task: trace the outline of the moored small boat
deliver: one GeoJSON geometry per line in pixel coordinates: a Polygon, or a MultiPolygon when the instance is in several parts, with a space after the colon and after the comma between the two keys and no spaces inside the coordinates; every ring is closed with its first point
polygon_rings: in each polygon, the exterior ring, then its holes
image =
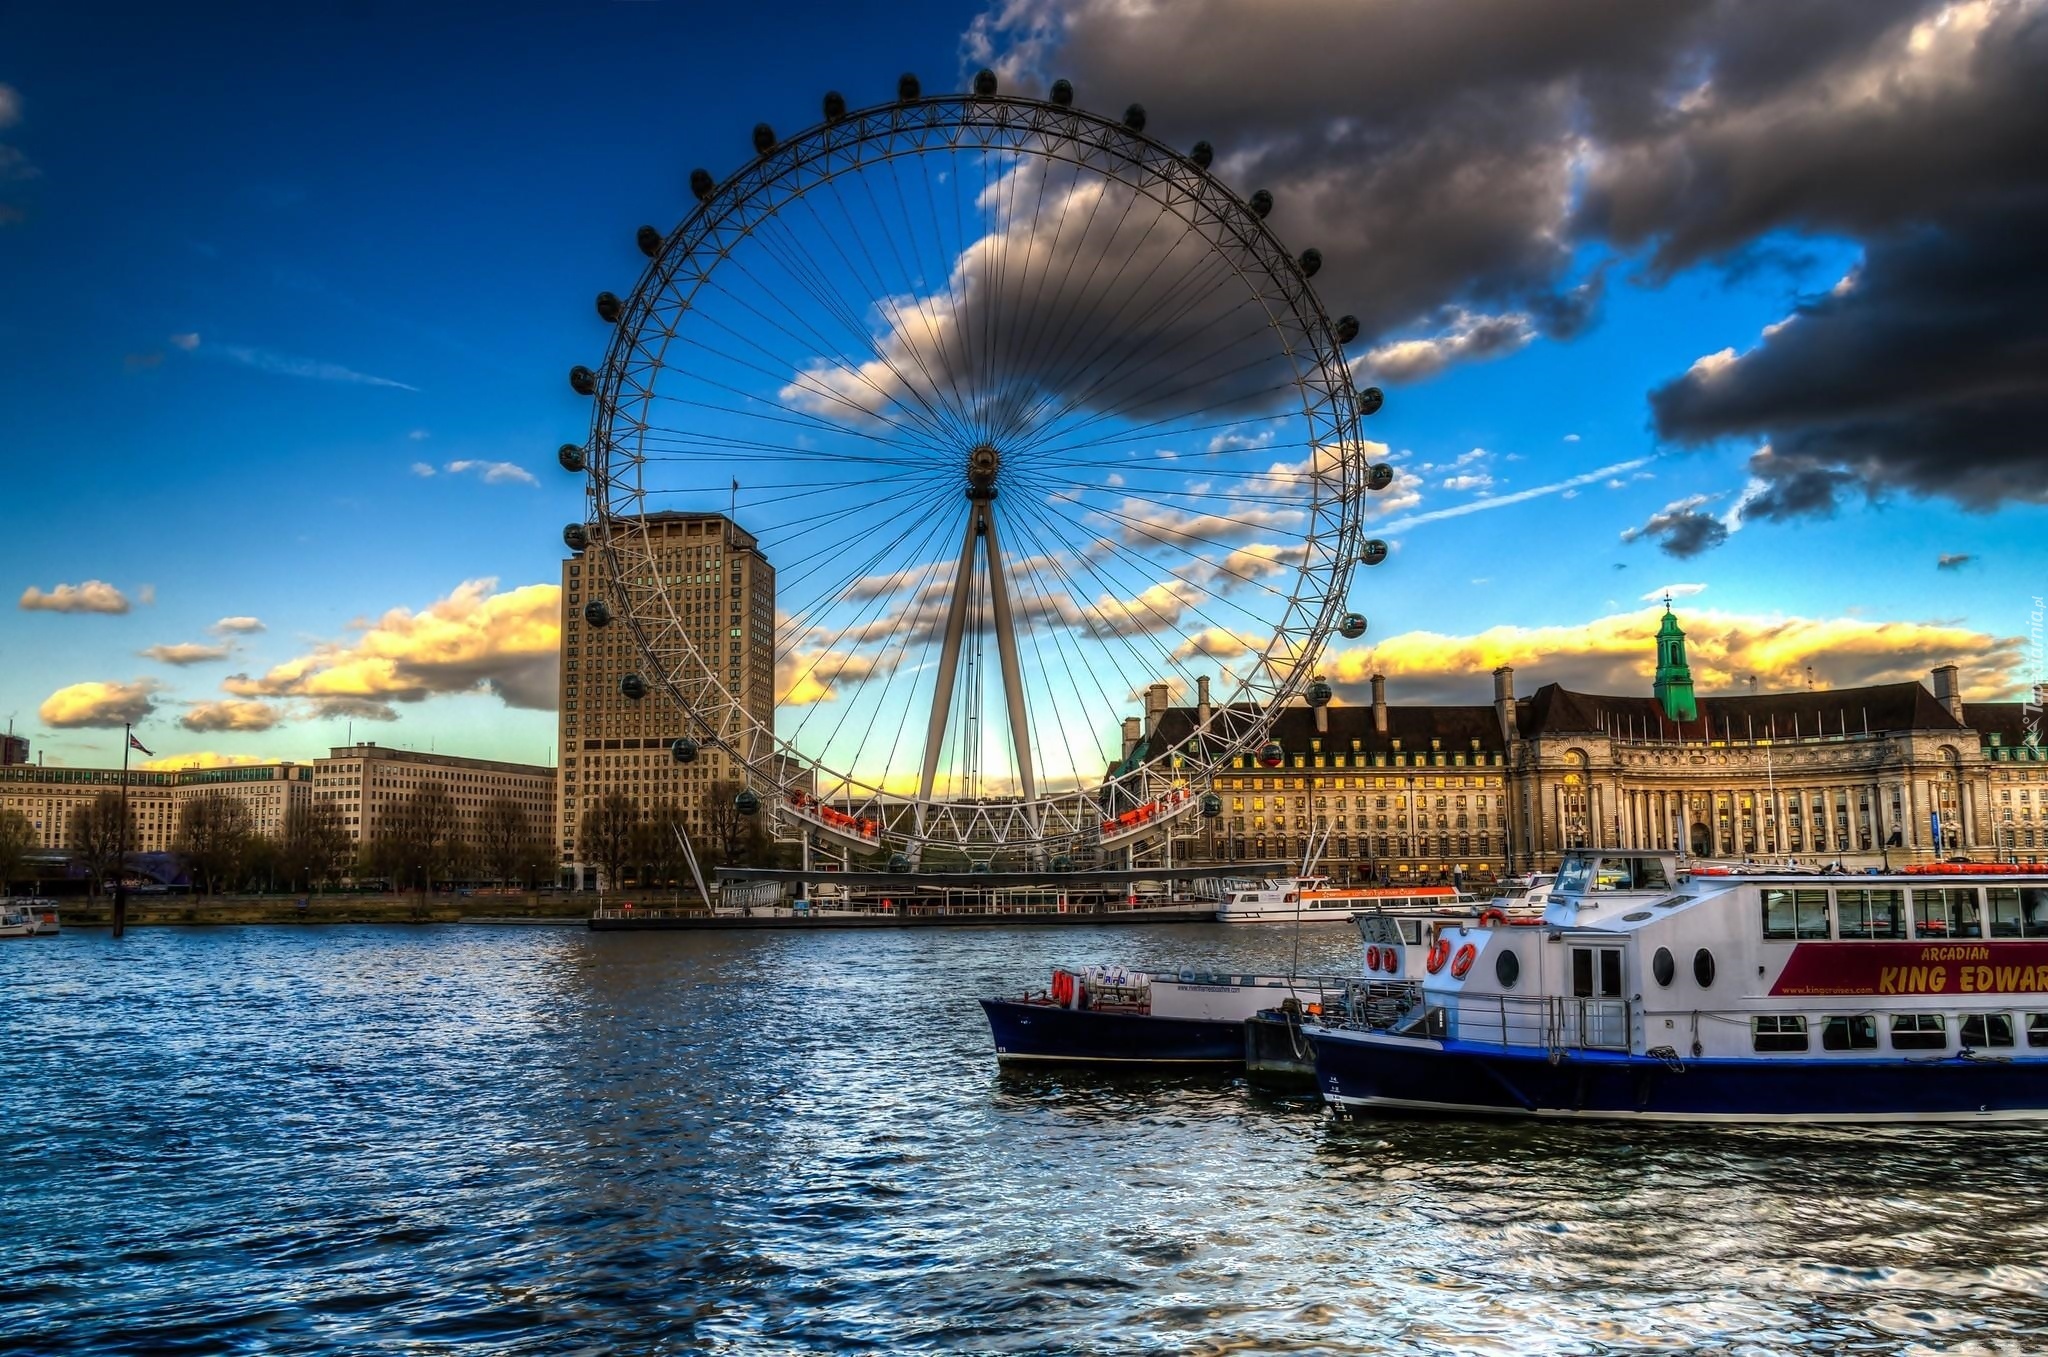
{"type": "Polygon", "coordinates": [[[1017,999],[982,999],[999,1061],[1222,1069],[1242,1067],[1245,1060],[1245,1021],[1255,1013],[1291,1001],[1300,1009],[1319,1011],[1325,992],[1343,987],[1343,977],[1294,977],[1237,973],[1134,971],[1117,968],[1090,968],[1084,971],[1055,969],[1049,989],[1017,999]]]}

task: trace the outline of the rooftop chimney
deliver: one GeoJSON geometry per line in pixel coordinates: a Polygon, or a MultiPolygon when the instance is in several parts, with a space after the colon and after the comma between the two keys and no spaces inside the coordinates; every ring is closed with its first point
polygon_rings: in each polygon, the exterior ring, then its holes
{"type": "Polygon", "coordinates": [[[1378,734],[1385,735],[1388,730],[1388,713],[1385,692],[1385,678],[1383,674],[1375,673],[1370,678],[1374,729],[1378,734]]]}
{"type": "Polygon", "coordinates": [[[1951,715],[1959,724],[1963,724],[1963,711],[1957,665],[1949,664],[1934,668],[1931,676],[1934,697],[1945,705],[1951,715]]]}
{"type": "Polygon", "coordinates": [[[1513,668],[1504,664],[1494,670],[1494,703],[1504,742],[1511,744],[1518,738],[1515,710],[1515,698],[1513,684],[1513,668]]]}
{"type": "Polygon", "coordinates": [[[1163,682],[1150,685],[1146,690],[1144,730],[1148,738],[1156,734],[1160,720],[1169,705],[1169,686],[1163,682]]]}
{"type": "Polygon", "coordinates": [[[1210,678],[1204,675],[1197,678],[1198,709],[1197,714],[1199,728],[1206,731],[1211,721],[1212,713],[1210,686],[1210,678]]]}
{"type": "Polygon", "coordinates": [[[1123,757],[1128,758],[1142,738],[1143,723],[1139,717],[1128,717],[1123,720],[1123,757]]]}

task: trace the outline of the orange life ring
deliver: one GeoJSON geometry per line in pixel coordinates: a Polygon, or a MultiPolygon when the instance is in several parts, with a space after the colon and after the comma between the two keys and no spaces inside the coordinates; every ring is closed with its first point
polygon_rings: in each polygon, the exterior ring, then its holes
{"type": "Polygon", "coordinates": [[[1426,958],[1426,967],[1429,973],[1433,975],[1441,971],[1452,952],[1451,944],[1447,938],[1440,936],[1432,943],[1426,958]]]}
{"type": "Polygon", "coordinates": [[[1380,971],[1380,949],[1376,946],[1368,946],[1365,959],[1367,970],[1375,972],[1380,971]]]}
{"type": "Polygon", "coordinates": [[[1459,948],[1451,964],[1451,974],[1453,978],[1462,979],[1469,971],[1476,957],[1476,946],[1468,942],[1459,948]]]}
{"type": "Polygon", "coordinates": [[[1490,907],[1479,915],[1479,922],[1483,924],[1505,925],[1509,922],[1508,917],[1502,909],[1490,907]]]}

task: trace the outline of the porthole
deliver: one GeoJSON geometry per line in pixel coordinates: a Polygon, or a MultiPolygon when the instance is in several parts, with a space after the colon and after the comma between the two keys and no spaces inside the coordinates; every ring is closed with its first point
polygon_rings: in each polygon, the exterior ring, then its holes
{"type": "Polygon", "coordinates": [[[1669,987],[1675,976],[1675,960],[1669,948],[1659,947],[1653,956],[1652,967],[1654,977],[1660,986],[1669,987]]]}
{"type": "Polygon", "coordinates": [[[1637,911],[1628,913],[1623,916],[1624,921],[1635,922],[1639,922],[1653,917],[1650,911],[1637,911]]]}
{"type": "Polygon", "coordinates": [[[1715,975],[1715,962],[1712,954],[1707,948],[1701,948],[1695,954],[1693,967],[1696,980],[1701,988],[1711,988],[1715,975]]]}
{"type": "Polygon", "coordinates": [[[1511,989],[1516,983],[1519,976],[1519,958],[1514,950],[1502,950],[1496,957],[1496,974],[1498,982],[1503,989],[1511,989]]]}

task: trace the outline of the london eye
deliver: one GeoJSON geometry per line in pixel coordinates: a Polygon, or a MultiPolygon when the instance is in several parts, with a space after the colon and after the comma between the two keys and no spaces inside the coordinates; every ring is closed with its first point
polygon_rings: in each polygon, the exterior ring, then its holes
{"type": "Polygon", "coordinates": [[[790,137],[756,126],[752,159],[724,178],[696,169],[680,221],[638,230],[645,265],[632,289],[596,297],[610,339],[601,362],[572,368],[570,384],[593,401],[589,436],[561,459],[586,477],[587,527],[571,526],[572,543],[602,557],[612,589],[584,617],[629,631],[646,667],[621,683],[628,699],[674,703],[688,731],[675,757],[715,744],[744,768],[745,800],[797,828],[908,866],[937,851],[1042,864],[1140,843],[1180,816],[1219,814],[1212,779],[1236,759],[1270,757],[1271,722],[1288,702],[1330,700],[1315,670],[1328,638],[1364,630],[1345,602],[1353,567],[1387,554],[1363,533],[1363,498],[1393,477],[1366,457],[1360,428],[1380,393],[1356,390],[1343,352],[1357,321],[1326,312],[1313,287],[1319,252],[1285,245],[1269,225],[1272,196],[1227,185],[1206,142],[1180,151],[1148,135],[1142,107],[1110,117],[1081,109],[1062,80],[1043,99],[1004,94],[985,70],[966,94],[927,95],[906,75],[893,100],[860,110],[828,93],[820,123],[790,137]],[[708,633],[689,613],[703,580],[655,557],[646,525],[671,511],[730,514],[774,568],[774,615],[708,633]],[[773,627],[773,701],[751,693],[727,650],[755,624],[773,627]],[[1202,716],[1168,748],[1125,726],[1159,688],[1202,716]]]}

